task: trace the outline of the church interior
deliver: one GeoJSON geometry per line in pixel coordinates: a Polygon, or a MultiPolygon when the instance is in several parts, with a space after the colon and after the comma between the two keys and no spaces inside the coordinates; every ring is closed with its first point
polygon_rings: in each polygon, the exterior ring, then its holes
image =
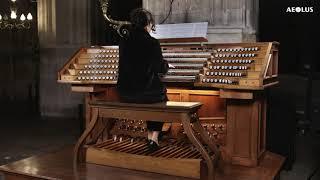
{"type": "Polygon", "coordinates": [[[65,1],[51,0],[0,0],[0,84],[0,111],[1,115],[0,138],[0,180],[63,179],[162,179],[272,180],[320,180],[320,93],[320,63],[317,52],[320,48],[320,28],[316,24],[319,19],[320,4],[316,1],[271,0],[267,1],[251,0],[71,0],[65,1]],[[161,27],[171,29],[176,38],[159,38],[164,59],[175,65],[161,80],[167,85],[169,102],[165,106],[149,105],[131,105],[119,103],[116,90],[119,55],[119,42],[126,32],[126,23],[130,23],[130,12],[137,8],[144,8],[153,13],[159,36],[161,27]],[[144,121],[151,117],[163,117],[167,126],[159,152],[145,153],[143,144],[146,133],[144,121]],[[191,34],[200,34],[197,30],[205,32],[204,37],[181,37],[191,34]],[[301,7],[299,12],[287,12],[292,7],[301,7]],[[304,7],[313,7],[313,11],[308,13],[304,7]],[[185,32],[175,34],[173,30],[185,32]]]}

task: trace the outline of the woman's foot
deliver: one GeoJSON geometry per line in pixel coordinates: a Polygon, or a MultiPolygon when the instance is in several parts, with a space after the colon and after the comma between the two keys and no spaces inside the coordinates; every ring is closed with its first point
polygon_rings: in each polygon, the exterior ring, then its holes
{"type": "Polygon", "coordinates": [[[148,143],[147,143],[149,151],[154,152],[152,151],[156,151],[159,147],[159,143],[158,139],[160,131],[148,131],[148,143]]]}
{"type": "Polygon", "coordinates": [[[148,131],[148,142],[150,142],[150,140],[154,141],[158,146],[159,144],[159,139],[158,141],[159,137],[160,131],[148,131]]]}

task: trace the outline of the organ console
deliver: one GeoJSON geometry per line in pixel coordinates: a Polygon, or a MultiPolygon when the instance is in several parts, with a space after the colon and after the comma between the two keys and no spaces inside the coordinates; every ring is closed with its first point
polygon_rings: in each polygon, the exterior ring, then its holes
{"type": "MultiPolygon", "coordinates": [[[[222,153],[222,158],[225,163],[257,168],[266,151],[266,114],[267,104],[264,91],[267,87],[277,84],[278,64],[278,42],[259,42],[255,43],[205,44],[201,43],[177,44],[162,44],[163,57],[174,66],[161,80],[167,84],[169,101],[193,101],[200,102],[204,105],[197,111],[202,125],[212,140],[218,144],[222,153]]],[[[118,101],[116,88],[119,58],[119,51],[117,46],[104,46],[100,47],[81,48],[58,73],[58,82],[71,84],[73,91],[86,93],[86,105],[93,100],[118,101]]],[[[108,135],[99,132],[103,131],[103,124],[99,125],[95,130],[100,142],[107,141],[119,142],[126,141],[139,142],[146,137],[146,126],[142,120],[119,119],[108,125],[108,135]]],[[[163,144],[170,144],[173,138],[175,142],[183,142],[185,135],[181,124],[172,123],[168,133],[168,137],[163,144]]],[[[90,123],[91,109],[86,106],[86,124],[90,123]]],[[[177,147],[180,143],[175,143],[177,147]]]]}

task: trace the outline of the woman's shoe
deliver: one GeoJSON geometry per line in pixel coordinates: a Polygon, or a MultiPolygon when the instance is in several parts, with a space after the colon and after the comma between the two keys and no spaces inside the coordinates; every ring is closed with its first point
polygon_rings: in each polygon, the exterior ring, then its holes
{"type": "Polygon", "coordinates": [[[149,152],[153,152],[159,149],[159,145],[154,141],[153,140],[149,140],[148,144],[148,148],[149,152]]]}
{"type": "Polygon", "coordinates": [[[164,137],[165,136],[169,134],[171,130],[172,124],[173,123],[166,123],[163,125],[167,127],[163,127],[163,129],[164,130],[160,131],[158,139],[159,139],[160,142],[164,137]]]}

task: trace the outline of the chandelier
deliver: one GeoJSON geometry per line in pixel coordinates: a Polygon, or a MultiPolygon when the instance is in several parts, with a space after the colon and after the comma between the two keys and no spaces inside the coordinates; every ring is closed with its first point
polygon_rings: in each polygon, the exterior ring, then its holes
{"type": "Polygon", "coordinates": [[[31,13],[29,12],[26,17],[23,13],[21,15],[20,13],[20,18],[18,18],[18,9],[16,3],[17,0],[11,0],[10,11],[10,17],[9,17],[5,14],[2,16],[0,13],[0,29],[7,29],[11,30],[15,28],[18,29],[30,29],[31,27],[31,23],[33,18],[31,13]]]}

